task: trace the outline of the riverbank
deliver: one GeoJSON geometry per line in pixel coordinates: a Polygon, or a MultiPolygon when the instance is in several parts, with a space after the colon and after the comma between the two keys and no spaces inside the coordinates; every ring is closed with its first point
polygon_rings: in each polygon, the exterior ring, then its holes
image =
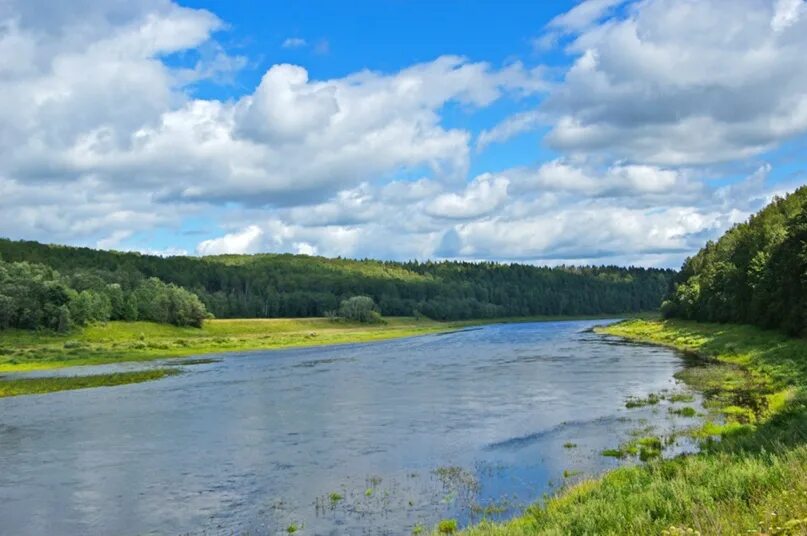
{"type": "MultiPolygon", "coordinates": [[[[583,317],[528,317],[442,322],[422,318],[398,317],[385,319],[384,323],[366,324],[318,318],[278,319],[219,319],[206,321],[202,328],[183,327],[147,322],[111,322],[89,326],[66,334],[17,330],[8,330],[0,333],[0,375],[81,366],[144,361],[228,352],[278,349],[369,342],[447,332],[490,323],[575,320],[583,317]]],[[[47,392],[98,385],[99,378],[89,379],[85,376],[65,376],[36,384],[37,390],[26,391],[26,386],[34,387],[35,383],[12,378],[0,379],[0,397],[47,392]],[[12,388],[8,383],[13,381],[17,384],[12,388]]],[[[128,383],[153,379],[150,375],[130,374],[128,383]]],[[[117,377],[108,381],[120,382],[122,378],[117,377]]]]}
{"type": "Polygon", "coordinates": [[[616,469],[597,479],[587,480],[567,488],[543,504],[529,507],[522,516],[502,524],[484,523],[463,532],[468,536],[563,534],[807,534],[807,422],[807,341],[747,326],[703,324],[693,322],[634,320],[596,329],[600,333],[638,342],[671,346],[701,360],[700,364],[686,369],[677,377],[704,394],[709,417],[704,425],[689,432],[702,441],[699,454],[616,469]]]}

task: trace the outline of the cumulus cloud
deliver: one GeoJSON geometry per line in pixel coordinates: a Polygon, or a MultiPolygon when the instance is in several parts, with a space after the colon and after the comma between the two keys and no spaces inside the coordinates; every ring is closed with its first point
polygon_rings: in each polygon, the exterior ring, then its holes
{"type": "Polygon", "coordinates": [[[731,161],[760,154],[786,139],[807,131],[807,54],[807,19],[800,17],[803,1],[723,0],[648,0],[634,4],[623,14],[580,31],[566,50],[577,57],[561,83],[553,90],[541,109],[555,119],[547,142],[557,150],[588,153],[601,152],[617,158],[662,165],[689,165],[731,161]]]}
{"type": "MultiPolygon", "coordinates": [[[[274,211],[269,221],[246,225],[226,238],[226,244],[244,243],[233,240],[257,225],[263,230],[259,243],[239,248],[239,252],[272,251],[300,252],[300,243],[321,255],[357,257],[366,255],[399,259],[422,258],[499,259],[547,264],[636,262],[646,265],[677,266],[707,240],[712,239],[765,204],[778,189],[766,180],[772,168],[766,164],[732,186],[709,186],[690,177],[691,171],[628,165],[615,165],[599,169],[559,160],[532,169],[517,168],[477,177],[459,192],[445,191],[435,195],[432,188],[445,188],[420,181],[395,184],[397,191],[429,189],[430,195],[414,197],[402,204],[388,194],[389,185],[379,188],[365,184],[318,205],[274,211]],[[667,195],[668,190],[680,190],[680,195],[667,195]]],[[[261,210],[243,216],[246,221],[261,221],[261,210]]],[[[217,251],[234,251],[219,244],[217,251]]],[[[200,245],[199,253],[214,251],[200,245]]]]}
{"type": "MultiPolygon", "coordinates": [[[[223,80],[247,64],[244,58],[230,55],[216,39],[227,23],[208,11],[182,7],[168,0],[47,2],[14,0],[0,4],[0,235],[124,248],[155,228],[174,234],[190,216],[204,215],[221,229],[217,236],[205,235],[195,248],[198,254],[272,251],[361,257],[503,259],[537,262],[635,262],[672,265],[794,183],[770,183],[776,164],[767,163],[767,150],[807,131],[804,1],[774,0],[586,0],[547,24],[545,34],[565,47],[570,63],[556,83],[547,84],[548,69],[515,62],[499,66],[458,56],[444,56],[389,72],[361,71],[330,79],[316,79],[303,65],[277,64],[268,68],[257,85],[227,99],[198,99],[190,86],[202,80],[223,80]],[[496,156],[510,138],[545,125],[551,129],[544,142],[556,152],[547,160],[511,168],[496,156]],[[472,130],[447,119],[446,108],[470,114],[504,100],[521,109],[501,123],[472,130]],[[482,150],[498,167],[480,170],[475,159],[482,150]],[[174,54],[198,59],[178,66],[164,57],[174,54]],[[747,170],[743,180],[725,176],[747,170]]],[[[287,48],[310,45],[293,36],[282,44],[287,48]]]]}
{"type": "Polygon", "coordinates": [[[259,252],[260,241],[263,236],[264,232],[261,228],[256,225],[250,225],[244,229],[236,232],[226,234],[218,238],[206,240],[199,243],[197,250],[201,255],[235,254],[254,253],[259,252]]]}
{"type": "MultiPolygon", "coordinates": [[[[314,81],[302,66],[276,65],[268,69],[256,90],[233,101],[195,99],[187,90],[187,85],[244,66],[244,59],[227,55],[212,37],[226,25],[209,11],[181,7],[167,0],[136,2],[72,2],[69,9],[30,2],[4,2],[0,7],[0,125],[0,179],[11,189],[80,190],[88,199],[96,195],[119,196],[116,202],[123,206],[139,198],[156,215],[131,226],[138,229],[200,204],[224,205],[235,202],[251,206],[289,206],[315,203],[369,180],[411,168],[428,172],[430,180],[462,183],[469,166],[469,132],[443,126],[439,110],[451,100],[469,107],[484,107],[508,93],[527,94],[538,90],[538,74],[515,63],[498,70],[486,63],[449,55],[390,74],[363,71],[338,79],[314,81]],[[200,52],[197,65],[168,66],[162,56],[188,50],[200,52]],[[95,192],[81,191],[90,182],[95,192]]],[[[3,232],[35,237],[51,236],[53,213],[39,213],[44,204],[33,202],[24,209],[38,216],[23,218],[33,227],[5,226],[3,232]]],[[[62,221],[63,229],[73,229],[73,236],[112,245],[125,235],[112,227],[105,237],[76,233],[77,223],[62,221]]],[[[61,206],[65,219],[86,217],[86,212],[109,210],[107,204],[61,206]]],[[[6,214],[22,211],[7,195],[0,203],[6,214]]]]}
{"type": "Polygon", "coordinates": [[[426,206],[427,213],[433,216],[454,219],[463,219],[474,218],[488,214],[500,206],[507,198],[508,179],[501,177],[496,177],[486,174],[474,179],[462,193],[449,193],[441,194],[426,206]]]}

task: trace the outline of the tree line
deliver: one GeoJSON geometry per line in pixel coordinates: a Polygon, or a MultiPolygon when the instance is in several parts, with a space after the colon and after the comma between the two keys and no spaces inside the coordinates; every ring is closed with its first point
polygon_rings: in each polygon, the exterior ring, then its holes
{"type": "Polygon", "coordinates": [[[91,322],[114,320],[146,320],[183,326],[200,326],[208,315],[204,305],[195,294],[173,284],[167,284],[156,278],[140,279],[136,285],[122,285],[116,281],[106,279],[97,273],[78,270],[65,276],[52,268],[41,264],[24,262],[9,263],[0,261],[0,328],[37,329],[41,328],[64,332],[75,326],[81,326],[91,322]]]}
{"type": "Polygon", "coordinates": [[[611,314],[655,310],[671,287],[674,271],[631,267],[602,266],[576,267],[563,266],[551,268],[519,264],[456,262],[401,262],[328,258],[285,254],[229,255],[202,257],[167,257],[41,244],[36,242],[0,240],[0,257],[8,262],[39,263],[72,278],[93,278],[107,285],[117,285],[126,293],[138,287],[151,278],[183,288],[196,295],[208,311],[220,318],[300,317],[321,316],[339,310],[341,302],[354,296],[367,296],[374,301],[380,314],[387,316],[421,315],[440,320],[518,316],[611,314]]]}
{"type": "Polygon", "coordinates": [[[662,311],[666,316],[708,321],[746,323],[764,327],[781,329],[793,335],[807,335],[807,185],[783,198],[778,197],[746,222],[736,225],[715,242],[710,242],[694,256],[686,260],[674,286],[674,290],[662,306],[662,311]]]}

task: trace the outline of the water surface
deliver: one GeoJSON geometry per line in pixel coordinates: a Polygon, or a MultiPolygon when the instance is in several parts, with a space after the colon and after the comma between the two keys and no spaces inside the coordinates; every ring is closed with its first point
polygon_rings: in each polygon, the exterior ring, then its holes
{"type": "MultiPolygon", "coordinates": [[[[658,434],[693,420],[669,415],[666,404],[626,410],[625,399],[667,389],[680,390],[672,375],[685,365],[672,349],[625,344],[587,331],[602,320],[485,326],[477,329],[369,344],[217,355],[217,362],[184,367],[186,373],[150,383],[0,399],[0,534],[117,534],[282,534],[293,523],[305,534],[409,534],[417,523],[429,527],[442,518],[454,517],[464,524],[484,516],[498,518],[511,516],[579,470],[590,476],[620,462],[598,455],[602,449],[619,445],[639,429],[658,434]]],[[[666,450],[670,455],[691,447],[680,442],[666,450]]]]}

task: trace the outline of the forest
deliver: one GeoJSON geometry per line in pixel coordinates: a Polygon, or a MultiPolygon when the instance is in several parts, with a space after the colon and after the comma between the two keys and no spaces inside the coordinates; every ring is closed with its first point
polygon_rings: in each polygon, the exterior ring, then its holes
{"type": "Polygon", "coordinates": [[[670,270],[607,266],[550,268],[519,264],[456,262],[402,262],[338,259],[286,254],[232,255],[201,257],[162,257],[129,252],[117,252],[1,239],[0,252],[0,327],[57,328],[104,319],[138,319],[197,326],[208,313],[220,318],[311,317],[333,314],[344,300],[358,295],[372,298],[380,314],[387,316],[423,316],[437,320],[457,320],[539,315],[583,315],[621,313],[655,310],[670,290],[675,272],[670,270]]]}
{"type": "Polygon", "coordinates": [[[0,261],[0,329],[9,328],[33,329],[42,328],[62,332],[68,331],[74,326],[82,326],[95,321],[120,320],[145,320],[182,326],[200,326],[208,314],[204,306],[196,295],[173,284],[167,284],[156,278],[141,279],[134,285],[123,286],[90,271],[76,271],[68,275],[63,275],[48,266],[23,262],[8,263],[0,261]]]}
{"type": "Polygon", "coordinates": [[[715,242],[710,242],[694,256],[686,260],[675,282],[674,290],[661,307],[665,316],[705,321],[743,323],[784,330],[791,335],[807,335],[807,186],[803,186],[788,196],[776,199],[744,223],[736,225],[715,242]]]}

